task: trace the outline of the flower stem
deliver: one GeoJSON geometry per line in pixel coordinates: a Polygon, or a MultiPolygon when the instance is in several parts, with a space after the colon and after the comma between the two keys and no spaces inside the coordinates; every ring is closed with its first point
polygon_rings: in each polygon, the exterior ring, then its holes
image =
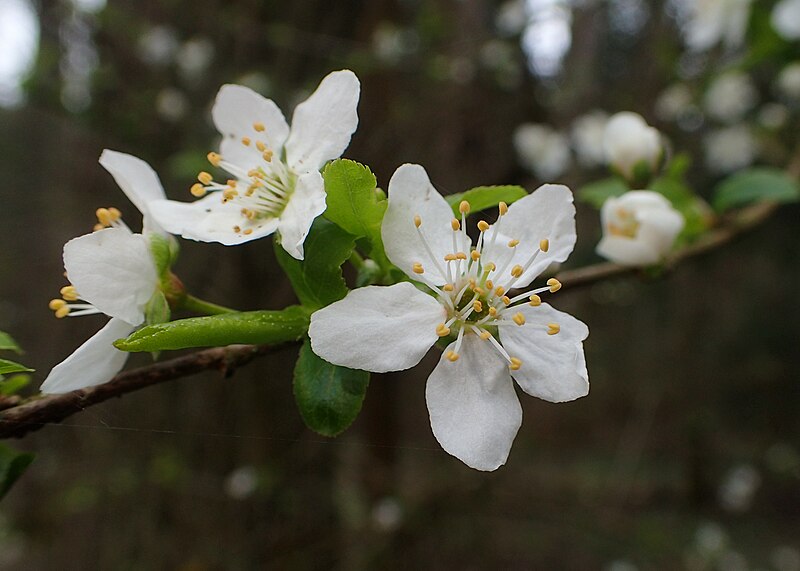
{"type": "Polygon", "coordinates": [[[186,294],[181,307],[188,310],[208,315],[213,315],[236,312],[235,310],[219,305],[200,299],[189,294],[186,294]]]}

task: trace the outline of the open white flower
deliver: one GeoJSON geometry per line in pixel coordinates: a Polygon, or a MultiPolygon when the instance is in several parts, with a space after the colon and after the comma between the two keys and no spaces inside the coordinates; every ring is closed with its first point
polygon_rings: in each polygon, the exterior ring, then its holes
{"type": "Polygon", "coordinates": [[[635,177],[635,170],[641,163],[651,171],[655,170],[660,162],[663,153],[659,131],[649,126],[641,116],[632,112],[619,112],[612,116],[608,121],[605,128],[603,143],[607,163],[613,167],[626,178],[631,179],[635,177]]]}
{"type": "Polygon", "coordinates": [[[739,71],[731,71],[723,74],[714,79],[704,95],[704,105],[709,115],[716,120],[726,123],[732,123],[739,120],[756,105],[758,98],[758,92],[749,75],[739,71]]]}
{"type": "Polygon", "coordinates": [[[778,34],[787,41],[791,41],[800,39],[800,0],[780,0],[774,7],[771,16],[771,23],[778,34]]]}
{"type": "Polygon", "coordinates": [[[732,49],[738,48],[744,41],[752,0],[685,0],[690,16],[686,26],[686,40],[689,47],[695,51],[704,51],[719,43],[724,43],[727,48],[732,49]]]}
{"type": "Polygon", "coordinates": [[[512,377],[526,393],[554,402],[570,401],[588,394],[588,377],[582,345],[589,331],[582,322],[543,303],[539,294],[558,291],[562,284],[551,278],[546,286],[511,295],[511,289],[525,288],[551,264],[564,261],[572,251],[576,238],[572,192],[562,185],[546,185],[509,207],[501,202],[498,221],[492,226],[484,221],[477,223],[480,234],[474,247],[464,227],[469,204],[461,203],[461,220],[454,218],[450,206],[431,184],[425,170],[419,165],[402,165],[389,183],[388,205],[381,231],[388,258],[418,284],[404,282],[387,287],[371,286],[353,290],[345,298],[313,314],[309,330],[313,352],[333,364],[375,372],[404,370],[416,365],[441,336],[453,338],[427,382],[426,397],[434,435],[446,451],[478,470],[493,470],[504,464],[521,421],[521,409],[513,386],[512,377]]]}
{"type": "Polygon", "coordinates": [[[145,307],[158,289],[158,273],[150,247],[149,234],[160,231],[148,214],[148,201],[163,197],[163,189],[153,170],[143,161],[129,155],[106,150],[101,156],[100,163],[109,171],[132,202],[143,212],[144,234],[133,233],[122,221],[120,211],[114,208],[100,208],[97,212],[99,222],[95,232],[70,240],[64,247],[63,258],[67,276],[71,284],[61,289],[62,298],[50,301],[50,307],[58,318],[98,314],[105,314],[112,318],[100,331],[89,339],[64,361],[54,367],[41,386],[42,393],[62,393],[104,383],[112,378],[125,364],[128,354],[115,348],[111,343],[122,337],[126,337],[145,321],[145,307]]]}
{"type": "Polygon", "coordinates": [[[656,264],[670,251],[685,222],[683,217],[662,194],[651,191],[640,190],[628,192],[619,197],[607,199],[601,210],[601,219],[604,235],[597,247],[597,252],[602,256],[617,263],[632,266],[644,266],[656,264]]]}
{"type": "Polygon", "coordinates": [[[213,193],[191,204],[164,200],[151,204],[151,213],[167,231],[194,240],[234,245],[279,232],[283,248],[294,258],[303,259],[303,244],[313,220],[326,209],[324,185],[320,169],[327,161],[339,157],[347,147],[358,123],[357,108],[360,90],[359,80],[350,70],[332,72],[323,79],[316,91],[295,109],[290,129],[283,115],[274,102],[243,86],[225,84],[219,91],[212,112],[214,122],[223,137],[219,153],[209,153],[208,158],[213,166],[222,168],[233,177],[225,182],[215,182],[211,174],[202,171],[198,176],[199,182],[192,187],[192,194],[198,197],[213,193]]]}

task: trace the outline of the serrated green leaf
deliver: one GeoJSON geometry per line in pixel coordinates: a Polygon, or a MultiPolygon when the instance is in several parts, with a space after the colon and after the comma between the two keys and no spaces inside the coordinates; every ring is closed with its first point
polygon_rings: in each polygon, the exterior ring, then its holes
{"type": "Polygon", "coordinates": [[[301,349],[294,373],[294,395],[302,417],[309,428],[325,436],[336,436],[348,427],[355,419],[360,411],[369,381],[369,372],[351,369],[333,365],[315,355],[311,349],[310,342],[307,338],[301,349]]]}
{"type": "Polygon", "coordinates": [[[369,254],[383,267],[390,267],[384,253],[381,235],[381,225],[387,205],[382,192],[378,189],[375,176],[365,165],[346,159],[338,159],[328,164],[322,173],[325,183],[327,209],[323,216],[354,236],[367,238],[371,246],[369,254]]]}
{"type": "Polygon", "coordinates": [[[145,327],[135,332],[126,339],[117,340],[114,344],[118,349],[131,352],[150,352],[188,348],[222,346],[233,344],[276,344],[299,340],[307,331],[310,313],[307,309],[301,306],[291,306],[279,311],[257,311],[232,313],[184,319],[145,327]]]}
{"type": "Polygon", "coordinates": [[[0,500],[4,497],[13,485],[33,461],[35,457],[35,454],[17,452],[4,444],[0,444],[0,500]]]}
{"type": "Polygon", "coordinates": [[[0,350],[8,350],[13,351],[17,353],[21,353],[23,351],[21,349],[14,339],[8,334],[4,332],[0,331],[0,350]]]}
{"type": "Polygon", "coordinates": [[[4,375],[13,373],[32,372],[34,370],[15,362],[3,359],[0,359],[0,375],[4,375]]]}
{"type": "Polygon", "coordinates": [[[478,212],[496,207],[501,201],[510,204],[528,195],[526,190],[520,186],[510,185],[498,185],[496,186],[481,186],[473,188],[464,192],[445,196],[445,198],[453,210],[455,216],[460,218],[459,206],[461,202],[465,200],[469,202],[470,206],[470,212],[478,212]]]}
{"type": "Polygon", "coordinates": [[[0,395],[5,396],[11,396],[17,393],[29,384],[32,376],[25,374],[18,374],[6,379],[0,380],[0,395]]]}
{"type": "Polygon", "coordinates": [[[619,196],[630,190],[627,185],[622,179],[615,177],[605,179],[588,184],[579,189],[576,194],[578,200],[588,204],[599,210],[608,198],[619,196]]]}
{"type": "Polygon", "coordinates": [[[297,260],[289,255],[276,241],[274,245],[277,260],[286,273],[301,303],[308,308],[317,309],[325,306],[344,297],[348,290],[342,275],[341,265],[350,257],[355,246],[355,238],[333,223],[319,217],[314,223],[304,243],[304,260],[297,260]]]}
{"type": "Polygon", "coordinates": [[[737,207],[760,201],[783,202],[793,202],[800,199],[800,187],[786,172],[779,169],[763,167],[759,167],[737,172],[723,181],[716,187],[713,202],[714,208],[720,212],[737,207]]]}

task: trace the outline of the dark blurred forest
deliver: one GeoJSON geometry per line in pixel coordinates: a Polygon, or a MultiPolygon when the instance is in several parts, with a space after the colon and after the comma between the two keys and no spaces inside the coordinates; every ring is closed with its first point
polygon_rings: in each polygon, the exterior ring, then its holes
{"type": "MultiPolygon", "coordinates": [[[[560,293],[553,303],[590,325],[586,353],[592,389],[588,398],[554,405],[521,394],[525,418],[507,465],[492,474],[473,471],[440,449],[431,432],[424,396],[425,379],[439,357],[432,353],[412,372],[373,375],[360,418],[340,437],[328,440],[306,429],[294,404],[291,380],[296,346],[258,360],[226,379],[212,372],[150,388],[92,408],[10,445],[37,453],[37,460],[0,506],[0,569],[240,570],[261,569],[746,569],[800,571],[800,303],[800,240],[797,205],[786,205],[765,225],[724,248],[687,262],[664,276],[615,279],[560,293]]],[[[581,3],[570,10],[571,45],[556,72],[538,73],[517,32],[497,26],[502,4],[488,0],[257,1],[113,0],[103,3],[44,0],[35,3],[40,29],[39,54],[23,86],[24,102],[0,112],[0,233],[0,325],[21,343],[38,385],[50,369],[99,327],[102,318],[55,321],[46,304],[63,284],[62,243],[91,229],[96,207],[115,205],[137,221],[136,211],[96,161],[104,147],[134,154],[154,165],[171,199],[189,200],[188,188],[217,142],[208,111],[220,84],[244,83],[275,100],[288,116],[329,70],[352,68],[362,81],[359,127],[345,156],[371,166],[384,189],[395,167],[406,162],[422,163],[439,189],[452,194],[482,184],[520,184],[533,191],[541,182],[519,164],[512,141],[515,127],[529,121],[567,130],[573,119],[594,109],[639,111],[680,149],[696,156],[688,177],[706,197],[717,179],[702,168],[700,136],[656,117],[653,103],[688,65],[723,65],[709,56],[686,56],[672,2],[625,0],[581,3]]],[[[183,241],[176,271],[193,294],[240,309],[281,308],[294,301],[292,291],[277,265],[269,239],[232,247],[183,241]]],[[[595,209],[578,204],[578,245],[566,267],[595,263],[600,227],[595,209]]],[[[556,180],[575,188],[602,176],[602,169],[573,167],[556,180]]],[[[765,84],[781,64],[762,61],[751,73],[765,84]]],[[[786,154],[778,150],[763,160],[781,164],[786,154]]],[[[129,366],[148,364],[149,355],[134,355],[129,366]]]]}

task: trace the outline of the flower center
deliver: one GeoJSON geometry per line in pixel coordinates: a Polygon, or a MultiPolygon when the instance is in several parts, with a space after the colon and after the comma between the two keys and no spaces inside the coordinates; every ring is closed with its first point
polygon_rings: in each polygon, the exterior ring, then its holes
{"type": "Polygon", "coordinates": [[[635,214],[631,211],[624,208],[618,208],[615,213],[617,217],[607,224],[608,233],[614,236],[623,237],[632,239],[636,238],[641,224],[635,218],[635,214]]]}
{"type": "MultiPolygon", "coordinates": [[[[535,308],[541,304],[540,294],[546,292],[556,293],[561,287],[560,281],[550,277],[545,286],[509,297],[508,292],[530,267],[541,253],[549,251],[549,240],[544,238],[531,248],[531,252],[524,264],[514,264],[510,269],[511,261],[519,258],[511,255],[499,256],[504,261],[501,266],[485,258],[491,254],[497,255],[503,250],[496,247],[503,217],[509,208],[503,201],[499,206],[499,217],[487,244],[487,232],[491,227],[485,220],[478,223],[480,235],[474,248],[465,229],[466,216],[470,209],[469,202],[463,201],[460,205],[461,220],[453,218],[450,225],[453,233],[453,251],[445,255],[442,260],[436,258],[425,236],[420,215],[414,215],[414,224],[427,256],[425,263],[431,263],[448,281],[441,288],[425,276],[425,268],[422,261],[414,263],[413,270],[419,280],[435,291],[446,312],[446,321],[437,325],[436,332],[441,338],[456,334],[455,347],[444,355],[452,363],[459,358],[458,352],[465,334],[474,334],[493,345],[508,363],[511,370],[517,370],[523,365],[521,360],[508,354],[498,340],[498,326],[512,324],[521,327],[526,325],[526,318],[519,308],[524,302],[535,308]]],[[[513,238],[504,245],[510,249],[531,246],[513,238]]],[[[546,332],[552,336],[560,331],[558,324],[550,323],[546,332]]]]}
{"type": "Polygon", "coordinates": [[[258,138],[265,130],[263,123],[253,123],[254,137],[245,136],[241,138],[240,143],[251,151],[253,160],[247,167],[227,160],[219,153],[209,152],[207,157],[212,166],[223,169],[235,178],[229,179],[224,183],[216,182],[210,173],[203,171],[198,174],[198,182],[191,187],[191,194],[196,197],[203,197],[209,192],[220,192],[222,204],[232,203],[239,208],[242,219],[241,223],[234,226],[233,230],[238,234],[248,235],[253,232],[253,228],[266,219],[279,217],[283,212],[295,187],[297,176],[280,158],[274,156],[274,152],[265,141],[258,138]]]}

